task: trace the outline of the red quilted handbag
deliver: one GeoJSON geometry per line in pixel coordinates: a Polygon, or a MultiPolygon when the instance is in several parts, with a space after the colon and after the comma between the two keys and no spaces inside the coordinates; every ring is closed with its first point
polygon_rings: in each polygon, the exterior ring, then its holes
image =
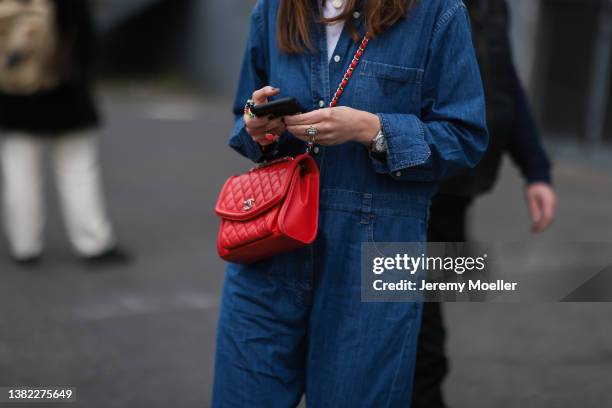
{"type": "MultiPolygon", "coordinates": [[[[316,239],[318,224],[319,192],[319,171],[316,163],[309,153],[313,143],[309,143],[307,152],[294,158],[287,157],[263,164],[242,175],[231,177],[224,185],[218,198],[215,211],[221,220],[217,243],[219,255],[225,260],[230,262],[246,264],[266,259],[278,254],[312,243],[316,239]]],[[[330,104],[330,108],[336,105],[361,57],[370,37],[366,34],[330,104]]]]}
{"type": "Polygon", "coordinates": [[[223,187],[216,206],[216,212],[222,219],[218,237],[218,250],[221,257],[228,261],[239,263],[249,263],[268,258],[278,253],[291,250],[313,242],[316,236],[318,220],[319,172],[315,161],[308,153],[295,158],[287,157],[256,168],[245,174],[230,178],[223,187]]]}

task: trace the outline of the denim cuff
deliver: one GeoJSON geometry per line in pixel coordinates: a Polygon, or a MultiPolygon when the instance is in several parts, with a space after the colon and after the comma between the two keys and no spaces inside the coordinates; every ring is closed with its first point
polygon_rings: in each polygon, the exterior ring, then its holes
{"type": "Polygon", "coordinates": [[[235,124],[234,131],[229,144],[231,147],[254,162],[261,162],[264,158],[264,153],[259,145],[253,141],[251,136],[247,132],[241,117],[235,124]]]}
{"type": "Polygon", "coordinates": [[[386,162],[383,162],[372,157],[372,161],[374,168],[377,173],[386,173],[399,178],[403,178],[401,172],[402,170],[421,165],[426,163],[431,154],[430,148],[425,140],[425,131],[422,123],[416,116],[407,114],[378,114],[388,147],[386,162]]]}

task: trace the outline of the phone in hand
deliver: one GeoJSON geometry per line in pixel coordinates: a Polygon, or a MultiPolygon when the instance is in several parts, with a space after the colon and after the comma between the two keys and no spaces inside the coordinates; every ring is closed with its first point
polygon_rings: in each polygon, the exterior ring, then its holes
{"type": "Polygon", "coordinates": [[[306,112],[295,97],[285,97],[262,104],[255,105],[251,109],[251,113],[258,117],[271,116],[274,118],[293,115],[300,113],[306,112]]]}

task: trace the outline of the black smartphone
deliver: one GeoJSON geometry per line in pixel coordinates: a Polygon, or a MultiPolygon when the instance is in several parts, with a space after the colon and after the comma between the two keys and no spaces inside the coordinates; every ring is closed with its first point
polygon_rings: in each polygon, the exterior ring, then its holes
{"type": "Polygon", "coordinates": [[[286,116],[294,115],[294,114],[306,112],[295,97],[285,97],[262,104],[255,105],[251,108],[251,112],[258,117],[271,116],[275,118],[286,116]]]}

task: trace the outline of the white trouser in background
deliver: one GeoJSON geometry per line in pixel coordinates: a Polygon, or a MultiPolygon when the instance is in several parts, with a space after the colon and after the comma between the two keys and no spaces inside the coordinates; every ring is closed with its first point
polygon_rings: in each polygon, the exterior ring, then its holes
{"type": "Polygon", "coordinates": [[[43,231],[45,216],[42,159],[43,148],[47,143],[50,147],[52,163],[62,210],[69,237],[78,254],[85,257],[98,255],[112,248],[115,244],[112,228],[106,210],[102,190],[96,139],[93,133],[83,132],[48,138],[13,133],[0,135],[1,147],[0,158],[4,177],[3,192],[5,230],[13,256],[18,259],[25,259],[40,255],[43,249],[43,231]]]}

